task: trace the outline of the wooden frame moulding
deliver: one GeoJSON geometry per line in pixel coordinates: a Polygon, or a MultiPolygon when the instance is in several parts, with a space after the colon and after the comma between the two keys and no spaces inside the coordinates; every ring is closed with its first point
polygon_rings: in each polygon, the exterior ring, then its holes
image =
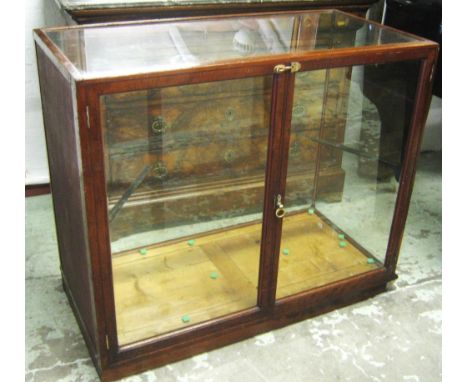
{"type": "Polygon", "coordinates": [[[267,173],[265,182],[266,186],[264,203],[262,243],[260,263],[259,294],[258,298],[259,306],[267,311],[273,311],[275,304],[276,289],[282,226],[282,220],[275,217],[276,199],[279,195],[285,201],[285,194],[289,144],[294,91],[295,75],[289,71],[282,74],[275,74],[274,79],[274,85],[272,89],[272,98],[270,128],[272,137],[269,141],[267,167],[267,173]]]}
{"type": "MultiPolygon", "coordinates": [[[[356,55],[379,55],[388,53],[393,48],[401,48],[401,50],[395,49],[393,58],[387,55],[387,60],[395,61],[404,60],[405,52],[415,59],[413,49],[436,45],[435,43],[416,35],[385,26],[385,30],[390,30],[416,40],[410,43],[394,43],[375,46],[365,46],[333,49],[334,61],[341,55],[344,59],[351,54],[356,55]]],[[[40,29],[35,29],[35,39],[41,46],[45,45],[51,52],[78,82],[82,80],[89,84],[115,80],[124,81],[128,79],[145,78],[152,73],[146,73],[118,76],[100,76],[96,78],[90,77],[82,77],[80,73],[49,37],[40,29]]],[[[86,28],[96,28],[132,25],[146,25],[173,22],[181,22],[255,17],[260,15],[255,13],[240,13],[236,14],[209,16],[197,16],[174,18],[170,20],[161,19],[111,22],[86,25],[86,28]]],[[[260,56],[248,59],[252,66],[258,66],[260,63],[282,61],[297,61],[316,58],[322,66],[325,62],[323,57],[330,54],[330,50],[322,50],[303,53],[288,53],[265,58],[260,56]]],[[[161,73],[169,74],[198,71],[207,68],[223,68],[230,63],[235,70],[237,64],[248,70],[251,69],[237,59],[219,61],[215,64],[202,65],[196,68],[169,70],[161,73]]],[[[381,28],[381,24],[361,17],[343,12],[339,10],[327,9],[328,10],[288,11],[287,15],[316,14],[327,12],[341,14],[381,28]]],[[[64,30],[63,26],[46,28],[50,31],[64,30]]],[[[277,15],[277,12],[264,12],[261,16],[277,15]]],[[[82,29],[82,25],[65,27],[69,29],[82,29]]],[[[345,62],[335,66],[346,66],[345,62]]],[[[50,59],[54,61],[58,60],[54,57],[50,59]]],[[[421,59],[426,55],[422,53],[421,59]]]]}
{"type": "MultiPolygon", "coordinates": [[[[401,243],[416,167],[416,155],[420,146],[424,121],[427,115],[432,74],[438,50],[437,44],[423,40],[417,42],[402,44],[391,44],[375,47],[358,47],[299,54],[295,53],[265,58],[253,58],[248,66],[244,63],[228,62],[171,72],[156,73],[97,79],[77,79],[76,83],[87,222],[97,319],[102,380],[111,380],[211,349],[324,312],[362,299],[383,291],[387,282],[396,278],[395,269],[399,247],[401,243]],[[99,95],[177,85],[198,83],[266,75],[272,75],[274,66],[297,61],[302,65],[301,71],[397,61],[422,59],[411,127],[411,134],[405,149],[405,161],[396,203],[384,268],[372,271],[275,301],[275,290],[278,268],[278,251],[282,222],[274,218],[274,195],[284,195],[288,153],[294,74],[286,73],[274,76],[268,157],[267,164],[261,255],[263,265],[260,269],[258,307],[247,310],[121,347],[117,343],[109,235],[107,225],[106,190],[99,109],[99,95]],[[272,163],[280,163],[280,171],[275,172],[272,163]]],[[[57,49],[47,43],[43,45],[52,50],[57,49]]]]}
{"type": "Polygon", "coordinates": [[[401,245],[415,179],[417,161],[420,150],[424,129],[425,122],[429,111],[434,76],[439,48],[435,47],[422,62],[420,69],[415,98],[409,135],[404,154],[404,159],[402,171],[400,178],[400,185],[397,196],[385,261],[385,266],[390,275],[395,273],[399,252],[401,245]]]}

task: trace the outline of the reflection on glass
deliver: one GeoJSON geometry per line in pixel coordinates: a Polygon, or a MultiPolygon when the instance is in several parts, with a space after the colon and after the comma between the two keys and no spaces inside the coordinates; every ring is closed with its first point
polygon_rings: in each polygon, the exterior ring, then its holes
{"type": "Polygon", "coordinates": [[[62,51],[79,71],[81,76],[87,78],[109,75],[109,76],[187,68],[241,58],[328,49],[412,42],[414,38],[369,23],[364,20],[336,11],[324,11],[277,15],[251,16],[226,18],[222,20],[197,20],[100,27],[77,27],[72,29],[54,28],[46,31],[47,35],[62,51]],[[354,38],[357,32],[363,37],[359,39],[354,38]]]}
{"type": "Polygon", "coordinates": [[[289,212],[283,220],[283,227],[277,293],[277,299],[382,267],[389,236],[397,193],[402,160],[402,152],[411,117],[419,62],[401,62],[380,65],[360,66],[300,73],[296,77],[286,193],[286,207],[289,212]],[[297,171],[297,163],[302,163],[301,171],[297,171]]]}
{"type": "Polygon", "coordinates": [[[267,145],[268,141],[271,83],[270,76],[242,79],[101,96],[102,120],[105,148],[109,220],[118,338],[120,344],[126,344],[248,308],[256,305],[267,145]],[[231,227],[227,231],[220,228],[231,227]]]}

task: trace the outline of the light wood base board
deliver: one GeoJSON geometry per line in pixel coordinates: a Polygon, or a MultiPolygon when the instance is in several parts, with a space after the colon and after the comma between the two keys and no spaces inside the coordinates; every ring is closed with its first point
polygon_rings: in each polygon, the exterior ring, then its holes
{"type": "MultiPolygon", "coordinates": [[[[113,275],[119,345],[127,344],[252,307],[256,306],[261,232],[261,224],[252,224],[222,232],[210,233],[192,239],[146,247],[143,255],[137,250],[113,256],[113,275]]],[[[281,298],[373,270],[382,265],[378,263],[368,264],[368,257],[345,238],[345,247],[340,247],[338,233],[315,214],[305,212],[284,217],[277,292],[277,298],[281,298]]]]}

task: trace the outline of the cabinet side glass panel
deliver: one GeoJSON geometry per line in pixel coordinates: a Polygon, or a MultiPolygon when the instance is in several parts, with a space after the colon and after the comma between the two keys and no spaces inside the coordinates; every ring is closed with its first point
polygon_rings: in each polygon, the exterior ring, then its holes
{"type": "Polygon", "coordinates": [[[277,298],[281,298],[379,268],[383,266],[395,206],[402,163],[402,157],[411,119],[419,69],[419,62],[413,61],[349,67],[298,73],[296,79],[285,203],[288,213],[283,220],[277,298]]]}
{"type": "Polygon", "coordinates": [[[262,224],[265,172],[268,141],[271,89],[271,76],[179,86],[106,95],[100,98],[105,159],[109,223],[118,339],[120,346],[256,306],[262,224]]]}

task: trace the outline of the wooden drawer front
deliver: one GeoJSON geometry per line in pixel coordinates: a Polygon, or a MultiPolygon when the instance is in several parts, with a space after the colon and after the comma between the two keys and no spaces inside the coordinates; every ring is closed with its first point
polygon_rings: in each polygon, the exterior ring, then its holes
{"type": "MultiPolygon", "coordinates": [[[[209,140],[210,136],[186,134],[178,134],[179,139],[167,140],[149,150],[144,141],[139,147],[134,146],[130,151],[127,144],[120,149],[112,148],[109,163],[110,178],[114,184],[131,184],[146,165],[153,166],[153,170],[148,174],[147,179],[163,182],[162,186],[171,186],[210,181],[212,179],[220,179],[236,177],[245,177],[262,172],[265,166],[268,134],[267,129],[259,129],[247,136],[237,137],[232,134],[224,134],[215,141],[209,140]]],[[[291,135],[291,150],[289,164],[294,167],[300,167],[313,168],[316,155],[316,142],[310,139],[311,133],[307,134],[301,129],[291,135]]],[[[318,131],[314,130],[312,134],[316,135],[318,131]]]]}
{"type": "MultiPolygon", "coordinates": [[[[226,131],[230,129],[265,127],[269,120],[271,84],[270,78],[250,78],[240,81],[227,81],[172,87],[143,91],[115,94],[103,96],[103,128],[108,146],[135,139],[150,139],[172,131],[191,130],[217,132],[220,128],[226,131]]],[[[305,122],[308,117],[312,123],[320,121],[325,70],[298,73],[304,80],[298,82],[295,99],[295,114],[305,122]]],[[[331,72],[329,79],[330,83],[340,82],[342,75],[336,70],[331,72]]]]}
{"type": "Polygon", "coordinates": [[[266,142],[267,136],[266,132],[255,137],[248,137],[241,140],[223,140],[213,141],[197,139],[187,139],[182,142],[173,140],[164,144],[162,150],[151,150],[145,153],[135,153],[115,156],[111,156],[110,167],[110,178],[114,184],[120,183],[126,184],[132,182],[142,170],[145,165],[150,165],[155,168],[148,174],[148,179],[160,180],[166,183],[182,185],[186,183],[205,181],[212,177],[244,176],[257,170],[262,171],[265,165],[266,155],[266,142]],[[166,152],[165,147],[171,147],[166,152]]]}
{"type": "Polygon", "coordinates": [[[256,77],[242,80],[179,86],[143,91],[115,94],[103,96],[101,104],[103,110],[104,132],[108,146],[135,139],[149,139],[178,130],[218,131],[218,128],[252,126],[252,117],[254,117],[254,125],[264,126],[268,124],[270,102],[271,84],[270,78],[256,77]]]}
{"type": "Polygon", "coordinates": [[[193,100],[194,97],[187,97],[186,102],[183,98],[174,103],[172,98],[151,109],[150,120],[162,122],[163,128],[152,132],[154,136],[161,136],[162,141],[183,135],[190,137],[204,137],[210,140],[227,139],[231,135],[234,140],[241,136],[246,137],[260,130],[264,131],[268,130],[270,101],[269,93],[261,92],[254,94],[250,91],[236,97],[226,97],[224,93],[218,97],[193,100]]]}
{"type": "Polygon", "coordinates": [[[191,224],[240,216],[245,214],[258,212],[258,206],[262,206],[264,195],[264,176],[256,176],[238,182],[214,181],[203,185],[193,184],[186,187],[182,190],[178,187],[161,190],[153,190],[146,193],[137,193],[131,197],[119,213],[117,217],[112,223],[112,241],[122,236],[176,225],[191,224]],[[193,214],[194,206],[204,206],[197,210],[197,215],[193,214]],[[139,203],[139,200],[144,200],[144,203],[139,203]]]}
{"type": "Polygon", "coordinates": [[[106,95],[101,98],[101,105],[102,115],[101,120],[103,124],[102,128],[105,141],[108,147],[112,147],[115,143],[130,141],[137,139],[146,139],[148,136],[148,127],[149,123],[148,112],[148,91],[136,91],[138,92],[119,93],[110,95],[106,95]]]}
{"type": "MultiPolygon", "coordinates": [[[[183,188],[179,187],[139,192],[135,193],[124,206],[112,223],[111,240],[116,240],[127,235],[175,225],[191,224],[218,219],[230,218],[256,212],[263,201],[264,195],[264,176],[259,175],[246,178],[237,182],[225,181],[216,181],[208,182],[203,185],[189,185],[183,188]],[[193,215],[194,203],[204,206],[197,215],[193,215]]],[[[314,177],[313,168],[306,171],[297,171],[288,175],[287,193],[288,197],[286,203],[288,207],[292,207],[310,202],[313,193],[314,177]]],[[[320,199],[331,201],[339,201],[341,198],[344,180],[344,173],[340,168],[339,170],[320,173],[318,184],[320,199]]],[[[118,196],[111,201],[111,205],[118,200],[118,196]]]]}
{"type": "MultiPolygon", "coordinates": [[[[141,186],[164,188],[227,178],[252,176],[262,172],[265,166],[269,123],[271,82],[269,78],[250,78],[240,81],[227,81],[172,87],[104,96],[102,121],[107,145],[106,163],[108,176],[109,192],[116,195],[135,181],[148,164],[152,168],[141,186]]],[[[347,69],[332,69],[297,73],[293,110],[289,165],[290,171],[308,171],[315,166],[317,143],[321,122],[324,140],[342,141],[347,107],[340,98],[348,92],[347,69]],[[337,124],[336,119],[340,114],[343,118],[337,124]],[[324,87],[328,77],[328,88],[324,87]]],[[[341,151],[324,148],[321,152],[321,171],[335,167],[339,169],[341,165],[341,151]]]]}

